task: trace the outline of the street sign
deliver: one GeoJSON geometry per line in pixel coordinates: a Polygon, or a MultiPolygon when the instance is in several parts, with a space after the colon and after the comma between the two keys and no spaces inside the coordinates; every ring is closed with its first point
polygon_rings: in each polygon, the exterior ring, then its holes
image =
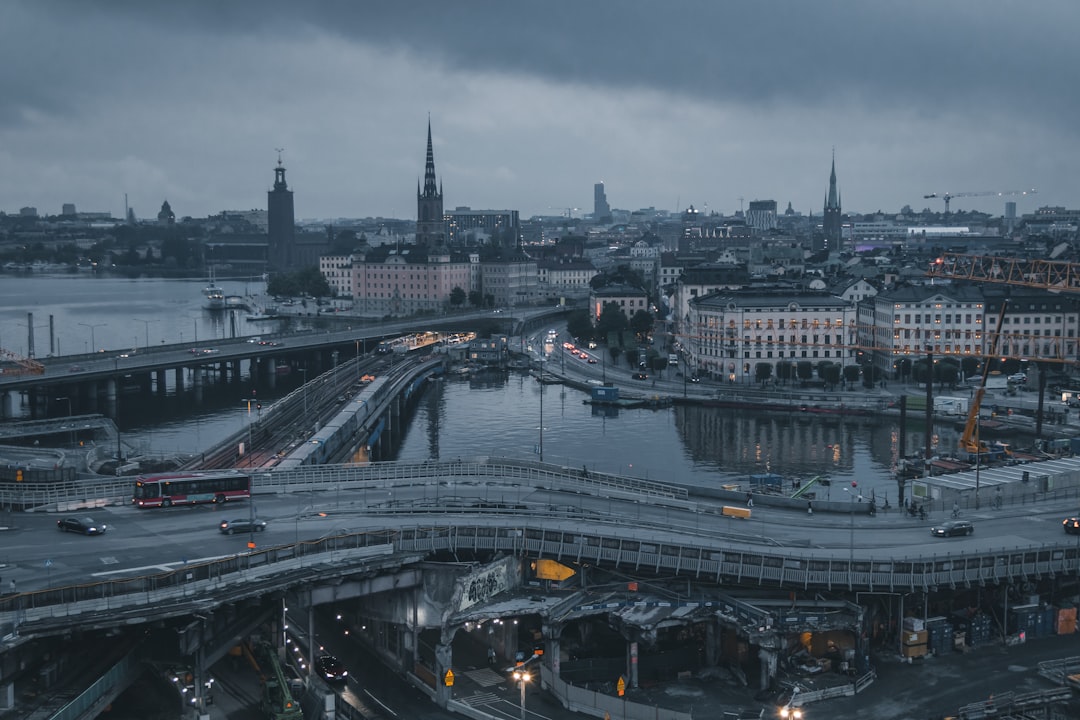
{"type": "Polygon", "coordinates": [[[619,697],[623,697],[625,693],[626,683],[624,677],[620,676],[617,682],[617,693],[619,697]]]}
{"type": "Polygon", "coordinates": [[[448,669],[444,677],[444,684],[448,687],[452,687],[454,684],[454,680],[455,678],[452,669],[448,669]]]}

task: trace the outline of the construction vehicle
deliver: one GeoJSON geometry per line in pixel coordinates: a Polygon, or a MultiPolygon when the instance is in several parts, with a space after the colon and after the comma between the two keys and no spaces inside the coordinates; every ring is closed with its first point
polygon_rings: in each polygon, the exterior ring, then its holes
{"type": "Polygon", "coordinates": [[[1013,455],[1008,445],[1000,442],[989,444],[980,439],[977,432],[981,403],[986,391],[987,378],[989,377],[990,358],[995,355],[1009,301],[1003,301],[1001,307],[994,332],[990,339],[990,345],[983,362],[980,384],[974,391],[967,418],[959,443],[959,452],[970,462],[1003,460],[1013,455]]]}
{"type": "Polygon", "coordinates": [[[294,699],[290,690],[290,682],[279,662],[277,651],[270,642],[260,641],[253,646],[252,655],[262,677],[262,695],[261,708],[268,720],[304,720],[304,716],[298,701],[294,699]]]}

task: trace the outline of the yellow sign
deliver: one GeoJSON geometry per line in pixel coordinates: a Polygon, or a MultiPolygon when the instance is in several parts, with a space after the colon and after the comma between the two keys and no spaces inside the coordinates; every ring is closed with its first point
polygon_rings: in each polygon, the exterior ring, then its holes
{"type": "Polygon", "coordinates": [[[575,574],[574,570],[556,561],[548,559],[540,559],[536,561],[536,575],[538,579],[560,581],[566,580],[575,574]]]}
{"type": "Polygon", "coordinates": [[[444,677],[444,683],[447,687],[451,687],[454,685],[454,681],[455,677],[451,669],[448,669],[444,677]]]}
{"type": "Polygon", "coordinates": [[[624,697],[626,685],[624,677],[620,676],[617,682],[617,693],[619,697],[624,697]]]}

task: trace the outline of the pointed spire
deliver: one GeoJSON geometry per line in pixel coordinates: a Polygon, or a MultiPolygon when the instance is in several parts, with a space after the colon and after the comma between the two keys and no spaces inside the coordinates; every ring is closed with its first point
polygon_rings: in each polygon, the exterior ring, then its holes
{"type": "Polygon", "coordinates": [[[825,207],[826,210],[833,209],[839,211],[840,207],[839,193],[837,189],[837,183],[835,167],[835,148],[833,152],[828,194],[825,207]]]}
{"type": "Polygon", "coordinates": [[[430,117],[429,119],[427,137],[427,143],[425,173],[424,184],[422,196],[426,198],[432,198],[439,194],[436,184],[435,165],[434,166],[431,126],[430,117]]]}

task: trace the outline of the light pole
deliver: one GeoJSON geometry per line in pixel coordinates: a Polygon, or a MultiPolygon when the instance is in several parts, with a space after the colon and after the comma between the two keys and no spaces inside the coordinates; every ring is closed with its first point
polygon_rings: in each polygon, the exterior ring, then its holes
{"type": "Polygon", "coordinates": [[[852,481],[850,488],[844,488],[845,492],[849,492],[850,500],[849,506],[850,510],[850,527],[849,550],[849,566],[848,571],[850,576],[853,560],[854,538],[854,525],[855,510],[854,506],[856,493],[857,481],[852,481]]]}
{"type": "Polygon", "coordinates": [[[520,716],[521,720],[524,720],[525,716],[525,689],[526,683],[530,681],[531,677],[527,671],[523,670],[515,670],[512,674],[514,680],[518,682],[520,690],[520,716]]]}
{"type": "Polygon", "coordinates": [[[544,376],[544,360],[541,356],[540,365],[540,392],[539,413],[540,417],[539,436],[539,459],[542,464],[543,461],[543,400],[545,391],[544,376]]]}
{"type": "Polygon", "coordinates": [[[361,378],[360,371],[360,342],[361,342],[358,338],[355,342],[356,346],[356,368],[357,382],[359,382],[361,378]]]}
{"type": "Polygon", "coordinates": [[[307,399],[307,367],[299,368],[299,370],[303,376],[303,390],[304,412],[304,418],[306,422],[308,412],[307,399]]]}
{"type": "Polygon", "coordinates": [[[120,400],[120,391],[121,379],[118,372],[118,358],[114,356],[114,370],[115,376],[114,380],[116,387],[115,418],[114,419],[116,427],[117,437],[117,473],[119,476],[119,468],[123,461],[120,427],[119,424],[120,400]]]}
{"type": "MultiPolygon", "coordinates": [[[[57,397],[56,402],[66,401],[67,405],[67,414],[69,421],[69,426],[71,426],[72,410],[71,400],[70,397],[57,397]]],[[[69,441],[72,446],[75,446],[74,437],[74,429],[72,428],[69,432],[69,441]]]]}
{"type": "Polygon", "coordinates": [[[89,328],[91,339],[91,350],[96,353],[97,349],[95,338],[95,328],[107,326],[107,323],[78,323],[78,325],[89,328]]]}
{"type": "Polygon", "coordinates": [[[977,511],[980,507],[980,466],[981,450],[980,427],[980,416],[977,412],[976,419],[976,429],[975,434],[976,456],[975,481],[975,508],[977,511]]]}
{"type": "Polygon", "coordinates": [[[145,348],[149,348],[149,342],[148,327],[150,323],[155,323],[159,320],[150,320],[134,318],[137,322],[141,322],[144,324],[145,338],[145,348]]]}

